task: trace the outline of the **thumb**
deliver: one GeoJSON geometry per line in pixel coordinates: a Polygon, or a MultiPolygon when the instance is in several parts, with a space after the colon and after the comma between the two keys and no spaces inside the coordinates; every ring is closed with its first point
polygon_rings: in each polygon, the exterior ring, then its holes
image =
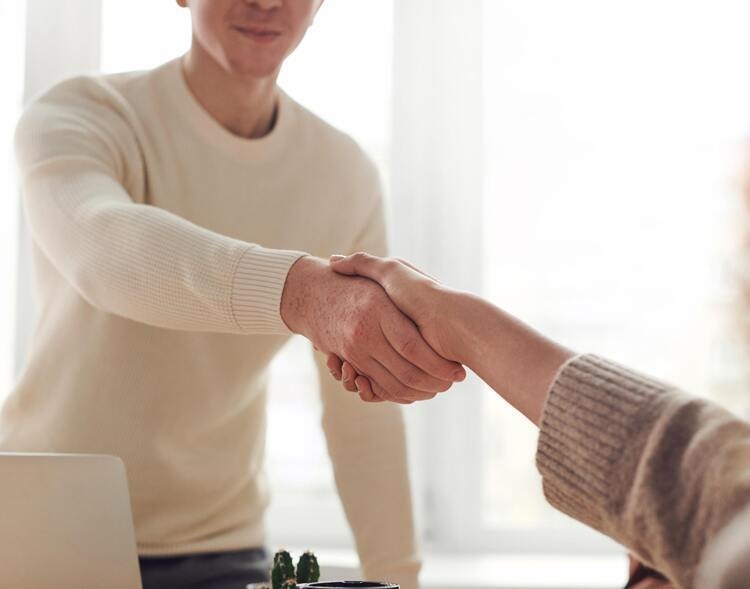
{"type": "Polygon", "coordinates": [[[350,260],[350,257],[345,256],[341,255],[332,255],[329,260],[331,268],[336,272],[340,274],[349,275],[355,275],[356,273],[353,265],[350,260]]]}
{"type": "Polygon", "coordinates": [[[348,256],[334,255],[330,257],[330,264],[333,270],[338,273],[348,275],[357,275],[377,280],[379,276],[379,271],[378,259],[365,253],[361,252],[348,256]]]}

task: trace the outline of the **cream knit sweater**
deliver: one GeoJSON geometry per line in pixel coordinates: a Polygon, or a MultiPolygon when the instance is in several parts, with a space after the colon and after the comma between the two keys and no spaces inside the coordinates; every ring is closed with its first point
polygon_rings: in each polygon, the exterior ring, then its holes
{"type": "MultiPolygon", "coordinates": [[[[275,130],[260,140],[245,140],[228,133],[199,106],[183,79],[179,59],[152,71],[72,79],[53,88],[28,107],[19,124],[16,139],[26,215],[32,233],[40,314],[27,367],[0,415],[0,451],[105,452],[121,456],[127,466],[139,551],[143,556],[225,550],[264,544],[263,518],[269,494],[263,474],[267,366],[289,335],[278,311],[287,271],[304,251],[318,256],[360,250],[384,253],[385,235],[377,171],[356,144],[281,93],[275,130]]],[[[339,491],[368,577],[393,579],[414,588],[419,565],[415,548],[402,416],[397,405],[365,405],[339,387],[317,357],[321,369],[322,421],[339,491]]],[[[314,382],[298,395],[313,395],[314,382]]]]}

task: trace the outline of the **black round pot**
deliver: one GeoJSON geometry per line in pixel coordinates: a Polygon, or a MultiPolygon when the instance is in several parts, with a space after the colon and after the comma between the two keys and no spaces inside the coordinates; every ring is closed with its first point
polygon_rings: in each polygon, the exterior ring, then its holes
{"type": "Polygon", "coordinates": [[[356,588],[365,589],[369,588],[374,589],[399,589],[399,585],[384,583],[364,581],[334,581],[330,582],[321,582],[299,585],[299,589],[325,589],[348,588],[356,588]]]}
{"type": "MultiPolygon", "coordinates": [[[[319,582],[307,584],[302,584],[298,585],[298,589],[344,589],[348,588],[353,589],[400,589],[399,585],[387,583],[367,581],[329,581],[327,582],[319,582]]],[[[261,584],[251,584],[245,589],[256,589],[262,586],[261,584]]]]}

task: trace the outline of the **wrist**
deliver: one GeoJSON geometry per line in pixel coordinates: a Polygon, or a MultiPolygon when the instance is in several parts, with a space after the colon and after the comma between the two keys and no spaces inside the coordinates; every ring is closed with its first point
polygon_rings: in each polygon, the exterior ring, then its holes
{"type": "Polygon", "coordinates": [[[451,354],[451,358],[470,368],[476,357],[478,343],[477,339],[481,332],[478,328],[486,320],[486,316],[482,309],[487,305],[486,301],[472,294],[446,288],[442,299],[444,303],[437,316],[446,323],[444,347],[451,354]]]}
{"type": "Polygon", "coordinates": [[[473,295],[465,295],[462,299],[463,306],[456,314],[460,322],[457,328],[458,338],[461,354],[459,360],[474,371],[502,397],[534,423],[539,424],[549,388],[560,368],[574,353],[553,341],[491,303],[473,295]]]}
{"type": "Polygon", "coordinates": [[[325,265],[323,261],[312,256],[308,255],[300,258],[292,265],[287,274],[282,293],[280,308],[280,314],[283,321],[292,333],[306,335],[309,329],[309,313],[311,285],[316,283],[315,277],[325,265]]]}

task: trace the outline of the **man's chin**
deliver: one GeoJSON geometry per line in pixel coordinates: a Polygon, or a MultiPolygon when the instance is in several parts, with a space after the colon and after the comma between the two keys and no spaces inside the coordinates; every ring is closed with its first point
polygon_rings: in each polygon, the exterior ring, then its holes
{"type": "Polygon", "coordinates": [[[246,78],[261,79],[276,76],[281,68],[282,60],[247,59],[241,60],[232,60],[229,65],[231,73],[237,77],[246,78]]]}

